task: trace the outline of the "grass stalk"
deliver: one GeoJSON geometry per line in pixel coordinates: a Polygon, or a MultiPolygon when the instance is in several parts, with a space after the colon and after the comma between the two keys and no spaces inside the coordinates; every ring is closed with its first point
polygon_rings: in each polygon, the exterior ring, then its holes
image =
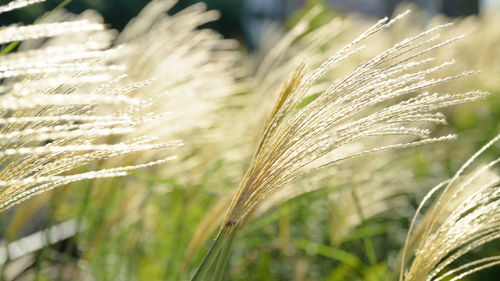
{"type": "Polygon", "coordinates": [[[215,239],[191,280],[192,281],[217,281],[222,280],[226,268],[228,263],[232,245],[234,241],[234,238],[238,230],[238,224],[234,225],[225,225],[217,235],[215,239]]]}
{"type": "MultiPolygon", "coordinates": [[[[76,237],[79,235],[77,231],[76,235],[68,240],[68,243],[64,250],[61,260],[61,265],[58,272],[58,276],[57,281],[63,281],[63,270],[65,265],[72,264],[76,267],[78,260],[76,259],[71,259],[71,254],[76,246],[76,237]]],[[[81,227],[86,213],[90,204],[91,192],[91,188],[90,184],[86,184],[84,188],[84,194],[82,199],[76,220],[77,227],[81,227]]]]}
{"type": "MultiPolygon", "coordinates": [[[[56,221],[56,213],[59,206],[59,203],[64,196],[64,190],[55,190],[49,202],[48,206],[48,210],[47,229],[51,229],[54,225],[56,221]]],[[[46,257],[47,252],[51,245],[50,244],[51,239],[50,235],[52,234],[51,231],[46,231],[45,240],[42,249],[37,253],[34,268],[35,266],[35,276],[34,280],[39,281],[37,280],[41,280],[41,274],[42,266],[43,262],[46,257]]]]}
{"type": "MultiPolygon", "coordinates": [[[[377,263],[376,256],[372,241],[369,237],[364,237],[362,239],[367,255],[369,263],[371,266],[375,266],[377,263]]],[[[355,204],[356,210],[361,221],[361,227],[364,228],[366,227],[366,221],[362,211],[362,209],[359,198],[356,193],[356,189],[354,187],[351,193],[353,197],[353,200],[355,204]]]]}
{"type": "Polygon", "coordinates": [[[174,271],[175,266],[174,265],[176,262],[176,258],[180,256],[179,252],[181,249],[183,233],[185,229],[185,214],[188,210],[188,202],[187,197],[184,190],[178,190],[180,200],[179,201],[181,204],[177,216],[177,220],[174,233],[174,237],[172,238],[173,244],[172,242],[173,248],[171,253],[166,262],[167,264],[165,268],[164,275],[165,280],[170,279],[168,278],[178,277],[179,270],[174,271]]]}

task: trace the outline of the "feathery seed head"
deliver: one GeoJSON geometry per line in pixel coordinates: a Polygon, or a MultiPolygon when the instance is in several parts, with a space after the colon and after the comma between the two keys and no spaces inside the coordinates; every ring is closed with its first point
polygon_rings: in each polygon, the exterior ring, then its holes
{"type": "MultiPolygon", "coordinates": [[[[156,138],[147,136],[133,137],[138,127],[164,115],[144,114],[144,110],[151,107],[153,100],[139,96],[131,97],[132,93],[151,84],[152,79],[145,78],[125,84],[127,66],[111,62],[117,60],[127,48],[108,48],[111,39],[103,24],[95,21],[96,17],[83,15],[83,19],[74,21],[41,23],[31,25],[0,27],[0,44],[30,39],[29,44],[22,44],[17,52],[0,55],[0,76],[3,80],[0,90],[0,146],[0,210],[3,210],[32,196],[58,186],[85,179],[122,176],[132,169],[153,166],[175,158],[170,156],[163,159],[146,163],[79,173],[74,170],[95,161],[137,152],[181,146],[181,141],[156,142],[156,138]],[[45,38],[44,42],[35,44],[33,39],[45,38]],[[81,43],[79,35],[85,37],[81,43]]],[[[0,13],[38,2],[39,1],[13,1],[0,8],[0,13]]]]}
{"type": "Polygon", "coordinates": [[[447,277],[454,277],[449,280],[458,280],[481,269],[500,264],[500,256],[487,257],[476,260],[450,270],[443,271],[455,261],[472,250],[491,241],[500,238],[500,230],[498,226],[500,222],[500,175],[491,168],[500,162],[500,158],[466,173],[474,160],[484,151],[500,139],[499,134],[468,160],[452,178],[434,187],[426,196],[420,205],[412,221],[402,255],[400,279],[405,281],[416,280],[442,280],[447,277]],[[419,226],[413,231],[415,224],[416,218],[424,205],[436,192],[441,190],[441,192],[424,216],[419,226]],[[404,267],[410,257],[413,257],[408,268],[404,267]]]}
{"type": "Polygon", "coordinates": [[[451,94],[442,94],[426,92],[404,99],[406,96],[437,84],[472,74],[468,72],[433,79],[436,72],[453,64],[453,61],[434,66],[425,66],[433,59],[425,57],[429,52],[452,42],[461,36],[439,42],[436,33],[447,25],[435,27],[400,42],[369,60],[362,63],[332,84],[310,103],[302,105],[303,98],[308,95],[314,85],[323,75],[345,59],[360,51],[363,47],[358,44],[374,34],[391,26],[407,13],[403,13],[391,20],[383,19],[371,27],[313,71],[308,72],[304,64],[300,65],[285,84],[265,128],[249,168],[237,191],[223,225],[235,225],[244,219],[260,202],[297,177],[324,166],[334,164],[341,160],[374,152],[395,148],[409,147],[421,144],[453,139],[454,135],[432,138],[428,130],[419,126],[423,122],[444,123],[443,115],[435,111],[439,108],[482,98],[487,94],[479,91],[451,94]],[[377,138],[390,135],[385,145],[378,144],[374,147],[340,156],[320,165],[317,160],[323,158],[332,151],[339,151],[343,146],[369,138],[377,138]],[[408,137],[418,137],[417,141],[409,141],[408,137]]]}

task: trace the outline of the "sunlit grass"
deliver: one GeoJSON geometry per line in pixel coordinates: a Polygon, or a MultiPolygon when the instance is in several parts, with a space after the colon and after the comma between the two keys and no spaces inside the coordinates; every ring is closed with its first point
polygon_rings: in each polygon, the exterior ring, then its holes
{"type": "Polygon", "coordinates": [[[120,33],[109,30],[98,14],[68,15],[62,11],[52,12],[33,25],[0,30],[0,40],[5,43],[0,61],[2,117],[0,121],[2,208],[18,205],[0,213],[5,244],[15,245],[27,234],[28,224],[39,221],[39,228],[49,228],[69,221],[78,226],[70,238],[60,242],[40,241],[41,248],[1,264],[0,279],[63,280],[398,280],[445,280],[466,276],[463,280],[480,280],[489,274],[475,272],[498,264],[498,249],[482,245],[496,245],[498,233],[498,178],[494,162],[484,169],[488,156],[498,157],[494,142],[464,173],[458,166],[479,146],[498,132],[487,124],[496,124],[495,109],[498,85],[496,78],[495,17],[471,18],[448,24],[449,19],[434,19],[425,30],[415,23],[418,11],[374,23],[348,16],[333,19],[318,6],[308,11],[288,33],[269,35],[260,53],[247,54],[236,43],[200,26],[219,17],[200,3],[172,16],[166,14],[176,1],[153,1],[120,33]],[[451,176],[438,195],[422,196],[434,185],[451,176]],[[490,60],[474,60],[475,52],[487,53],[490,60]],[[419,208],[421,201],[433,203],[419,208]],[[409,230],[408,246],[404,245],[409,230]]]}

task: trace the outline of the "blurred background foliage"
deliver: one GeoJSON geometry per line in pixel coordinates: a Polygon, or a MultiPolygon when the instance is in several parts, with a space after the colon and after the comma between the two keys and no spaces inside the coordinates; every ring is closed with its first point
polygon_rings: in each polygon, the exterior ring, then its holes
{"type": "MultiPolygon", "coordinates": [[[[221,12],[221,19],[207,25],[229,38],[236,38],[244,41],[247,45],[251,44],[251,29],[255,27],[253,21],[257,22],[272,21],[285,22],[292,18],[297,18],[308,8],[318,4],[329,7],[332,12],[338,15],[349,12],[359,12],[369,17],[378,18],[391,15],[398,4],[409,1],[393,0],[388,1],[380,0],[369,1],[363,0],[350,1],[346,0],[250,0],[245,1],[233,0],[180,0],[169,13],[175,13],[197,2],[204,2],[209,9],[214,9],[221,12]]],[[[88,9],[97,10],[104,18],[106,23],[115,29],[122,30],[131,18],[135,17],[149,1],[145,0],[115,0],[111,1],[89,0],[72,0],[65,8],[74,13],[80,13],[88,9]]],[[[418,4],[430,17],[439,13],[454,17],[466,16],[478,13],[480,5],[486,6],[495,1],[475,0],[414,0],[409,2],[418,4]]],[[[41,14],[56,7],[62,1],[50,0],[46,2],[9,13],[0,17],[0,24],[4,25],[16,22],[30,23],[37,19],[41,14]]],[[[5,0],[1,2],[9,2],[5,0]]]]}
{"type": "MultiPolygon", "coordinates": [[[[193,236],[205,218],[217,213],[217,203],[233,191],[246,168],[245,162],[251,155],[244,150],[240,166],[213,154],[202,169],[195,170],[197,176],[163,177],[157,168],[137,171],[127,178],[85,181],[49,192],[0,214],[3,245],[70,219],[83,227],[75,235],[15,260],[5,261],[0,257],[0,280],[186,280],[201,260],[209,243],[205,241],[192,253],[188,252],[193,236]]],[[[248,224],[242,233],[232,257],[228,280],[395,280],[397,274],[394,266],[405,238],[410,219],[423,196],[432,186],[451,176],[470,155],[500,131],[500,81],[497,77],[474,78],[462,87],[484,89],[491,92],[490,98],[480,102],[453,107],[445,112],[450,126],[437,126],[435,135],[457,133],[459,137],[455,142],[415,148],[399,154],[381,168],[406,173],[398,184],[408,184],[409,189],[393,195],[404,202],[367,218],[362,208],[352,211],[360,222],[347,229],[340,228],[347,215],[336,197],[341,196],[357,200],[356,185],[349,190],[331,180],[323,184],[324,188],[311,191],[268,210],[248,224]]],[[[354,12],[360,12],[366,22],[393,13],[400,1],[351,1],[291,0],[269,1],[205,0],[207,7],[221,11],[221,19],[205,26],[216,30],[228,38],[234,38],[242,43],[243,49],[258,53],[262,38],[258,36],[266,26],[265,22],[279,23],[282,28],[291,28],[314,3],[328,8],[313,20],[312,29],[316,28],[336,16],[347,17],[354,12]]],[[[147,4],[149,0],[73,0],[66,8],[75,14],[90,9],[97,10],[111,27],[119,30],[147,4]]],[[[456,0],[428,1],[416,1],[422,10],[421,17],[428,19],[440,13],[453,17],[466,17],[482,29],[480,17],[487,6],[495,6],[495,1],[456,0]]],[[[0,19],[2,25],[17,22],[31,23],[45,12],[54,8],[60,1],[49,1],[3,15],[0,19]]],[[[500,280],[499,267],[485,270],[466,278],[466,280],[500,280]]],[[[474,251],[466,258],[499,254],[500,244],[495,242],[474,251]]],[[[473,53],[473,41],[466,41],[454,55],[460,60],[477,60],[466,56],[473,53]]],[[[500,61],[493,53],[479,59],[484,73],[500,61]]],[[[182,0],[169,12],[173,14],[198,1],[182,0]]],[[[499,45],[500,33],[497,25],[495,34],[482,34],[496,38],[489,45],[499,45]]],[[[500,150],[498,146],[489,151],[488,158],[498,157],[500,150]]],[[[298,184],[318,184],[305,180],[298,184]]],[[[192,156],[186,155],[182,161],[189,161],[192,156]]],[[[347,37],[357,33],[349,30],[347,37]]]]}

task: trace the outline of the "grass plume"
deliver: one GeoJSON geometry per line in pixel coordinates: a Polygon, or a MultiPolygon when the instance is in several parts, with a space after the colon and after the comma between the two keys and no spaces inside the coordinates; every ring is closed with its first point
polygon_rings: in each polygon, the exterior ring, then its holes
{"type": "Polygon", "coordinates": [[[412,221],[408,235],[402,255],[402,266],[399,280],[460,280],[466,276],[485,268],[500,264],[500,256],[493,256],[478,259],[445,271],[452,263],[474,249],[500,237],[499,223],[500,217],[499,209],[500,205],[499,192],[500,176],[492,168],[500,162],[500,157],[467,173],[473,163],[483,152],[494,144],[500,139],[500,134],[483,147],[466,162],[452,178],[438,185],[431,190],[420,204],[412,221]],[[416,218],[427,201],[438,191],[442,191],[427,212],[416,229],[415,227],[416,218]],[[408,268],[404,266],[411,257],[413,257],[408,268]]]}
{"type": "Polygon", "coordinates": [[[359,44],[374,34],[390,27],[409,12],[406,12],[390,20],[386,18],[379,21],[312,71],[307,71],[307,64],[300,64],[285,83],[272,110],[249,167],[237,190],[215,242],[192,280],[218,280],[219,270],[225,266],[231,243],[236,231],[266,198],[274,195],[295,179],[323,167],[335,164],[343,160],[376,152],[453,139],[454,135],[431,137],[428,129],[420,127],[425,123],[445,123],[443,115],[435,111],[441,108],[483,98],[487,94],[479,91],[450,94],[442,94],[425,92],[407,97],[426,88],[471,74],[466,72],[434,79],[435,73],[452,65],[453,61],[434,66],[428,64],[434,60],[427,56],[431,51],[444,46],[462,37],[461,35],[440,42],[438,32],[449,25],[441,25],[401,41],[385,51],[362,63],[331,84],[308,103],[304,103],[304,98],[312,95],[313,86],[329,71],[364,48],[359,44]],[[357,151],[339,152],[346,145],[354,143],[366,143],[370,139],[374,139],[371,147],[363,147],[357,151]]]}
{"type": "MultiPolygon", "coordinates": [[[[124,176],[132,169],[156,165],[172,159],[172,156],[146,163],[82,172],[81,168],[94,161],[144,151],[178,146],[181,141],[157,142],[154,137],[138,136],[134,138],[124,137],[148,122],[159,117],[149,113],[144,115],[144,109],[153,105],[153,100],[133,97],[128,94],[152,83],[146,79],[138,82],[123,83],[125,67],[110,61],[120,53],[120,48],[109,49],[110,43],[102,38],[110,38],[105,26],[93,16],[81,20],[43,23],[21,26],[9,26],[0,28],[0,44],[21,40],[32,40],[25,47],[21,44],[18,51],[0,55],[0,77],[4,79],[0,89],[0,146],[0,210],[4,210],[41,192],[79,180],[109,177],[124,176]],[[44,39],[46,43],[34,43],[33,39],[44,39]],[[83,34],[84,42],[77,40],[83,34]],[[35,48],[29,48],[30,44],[34,44],[35,48]]],[[[4,12],[40,1],[15,1],[1,7],[0,11],[4,12]]]]}
{"type": "Polygon", "coordinates": [[[271,115],[246,175],[243,179],[234,198],[224,224],[231,225],[238,223],[265,198],[296,178],[313,170],[350,158],[388,149],[407,147],[455,138],[451,135],[433,138],[427,129],[418,127],[419,122],[444,122],[443,115],[434,111],[440,108],[482,98],[487,94],[478,91],[452,94],[442,94],[425,92],[390,105],[380,106],[427,87],[470,74],[468,72],[441,78],[427,78],[437,71],[450,66],[451,62],[418,70],[414,69],[432,60],[424,57],[429,51],[452,42],[455,38],[439,42],[435,33],[446,26],[440,26],[423,32],[416,36],[403,40],[384,52],[361,64],[331,85],[315,99],[307,105],[300,107],[302,101],[316,81],[326,72],[346,58],[361,50],[358,43],[375,33],[389,27],[405,14],[390,20],[384,18],[330,58],[316,70],[307,73],[305,65],[300,65],[285,84],[271,115]],[[320,164],[316,161],[347,144],[373,137],[402,135],[420,138],[417,141],[393,141],[399,138],[391,138],[387,145],[381,145],[337,157],[320,164]]]}
{"type": "MultiPolygon", "coordinates": [[[[212,246],[192,280],[257,279],[315,280],[327,273],[332,280],[390,280],[398,274],[389,266],[392,254],[400,242],[390,236],[400,232],[408,200],[446,170],[442,158],[469,150],[458,142],[432,145],[428,152],[407,151],[405,160],[397,149],[454,139],[444,127],[448,121],[462,132],[452,115],[462,115],[472,124],[460,106],[453,112],[440,113],[443,107],[478,100],[488,95],[482,91],[463,92],[471,88],[497,89],[494,69],[485,69],[483,65],[495,65],[495,20],[486,25],[475,18],[446,23],[450,19],[432,20],[427,31],[407,12],[391,20],[385,18],[369,28],[364,20],[347,15],[317,27],[317,19],[327,15],[315,7],[276,43],[270,35],[260,42],[271,47],[260,54],[250,54],[212,30],[200,27],[220,16],[199,3],[172,15],[175,0],[154,0],[119,33],[108,29],[98,14],[88,11],[76,16],[63,11],[50,12],[29,26],[18,24],[0,28],[0,146],[0,212],[35,195],[34,199],[6,213],[5,240],[20,238],[30,217],[37,219],[48,208],[49,224],[72,218],[82,231],[61,246],[49,245],[35,255],[35,265],[5,254],[5,266],[0,265],[0,279],[44,278],[54,280],[78,280],[86,277],[102,280],[156,279],[188,280],[205,242],[220,227],[212,246]],[[52,197],[36,195],[52,188],[84,180],[88,181],[51,193],[52,197]],[[456,69],[483,69],[484,73],[446,85],[450,81],[470,75],[472,71],[457,73],[456,69]],[[235,252],[237,259],[231,260],[231,252],[240,230],[245,237],[235,252]],[[134,172],[134,177],[102,179],[122,176],[139,167],[149,170],[134,172]],[[475,60],[477,51],[488,53],[487,60],[475,60]],[[178,160],[162,167],[155,167],[175,159],[171,151],[174,147],[178,160]],[[446,93],[445,87],[458,89],[459,93],[446,93]]],[[[418,225],[414,218],[404,252],[400,280],[455,280],[500,262],[496,255],[460,265],[468,251],[498,238],[498,174],[493,168],[498,160],[474,169],[469,167],[481,150],[451,179],[434,188],[421,205],[437,197],[418,225]]],[[[42,1],[38,0],[15,0],[0,8],[1,13],[42,1]]],[[[482,109],[482,117],[495,115],[482,109]]]]}

